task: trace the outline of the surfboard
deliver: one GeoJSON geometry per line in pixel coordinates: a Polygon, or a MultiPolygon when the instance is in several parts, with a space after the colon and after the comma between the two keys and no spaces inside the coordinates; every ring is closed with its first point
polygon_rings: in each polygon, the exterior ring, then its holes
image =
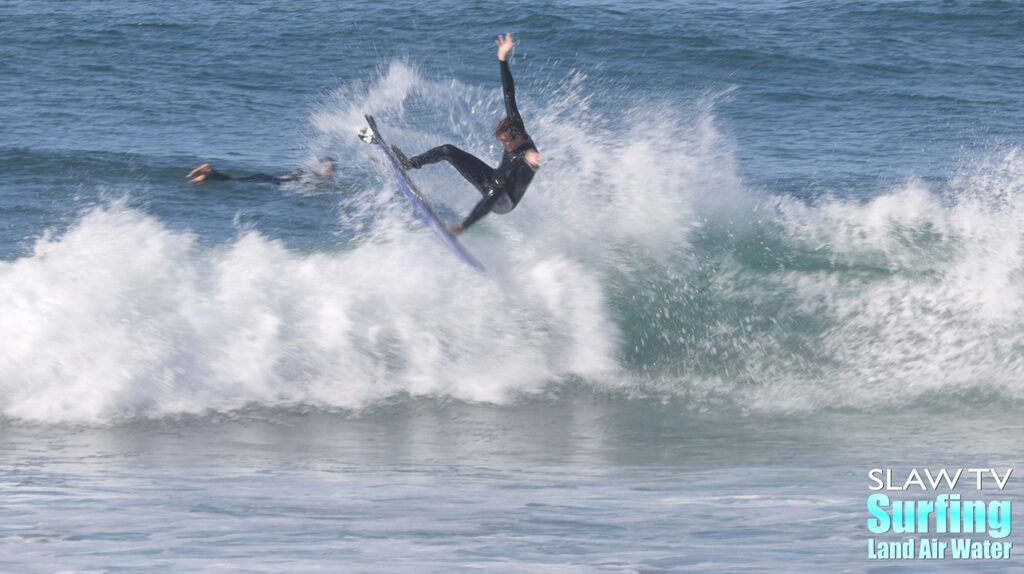
{"type": "Polygon", "coordinates": [[[420,216],[424,219],[434,232],[449,249],[453,253],[462,261],[483,272],[484,267],[465,249],[453,234],[449,232],[442,220],[438,217],[430,205],[424,198],[413,182],[390,146],[385,142],[373,117],[368,114],[364,116],[369,126],[359,133],[362,140],[377,147],[386,158],[386,162],[397,179],[399,186],[415,207],[420,216]]]}

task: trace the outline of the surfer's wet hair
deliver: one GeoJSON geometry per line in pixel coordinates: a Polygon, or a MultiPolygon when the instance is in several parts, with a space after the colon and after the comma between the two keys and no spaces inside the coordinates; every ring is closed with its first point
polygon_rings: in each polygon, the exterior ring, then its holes
{"type": "Polygon", "coordinates": [[[493,132],[495,136],[499,138],[506,133],[512,140],[526,136],[522,128],[515,122],[509,118],[507,116],[498,123],[493,132]]]}

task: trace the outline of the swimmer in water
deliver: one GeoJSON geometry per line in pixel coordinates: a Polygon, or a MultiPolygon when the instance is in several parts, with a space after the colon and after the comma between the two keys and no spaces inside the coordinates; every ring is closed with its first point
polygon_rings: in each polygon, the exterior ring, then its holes
{"type": "Polygon", "coordinates": [[[240,177],[233,177],[216,170],[209,163],[205,163],[191,171],[186,177],[188,183],[198,183],[206,181],[216,181],[233,180],[242,182],[267,183],[278,185],[286,183],[307,180],[307,181],[328,180],[333,177],[335,170],[335,159],[326,155],[319,160],[321,165],[314,170],[296,169],[277,176],[261,173],[240,177]]]}

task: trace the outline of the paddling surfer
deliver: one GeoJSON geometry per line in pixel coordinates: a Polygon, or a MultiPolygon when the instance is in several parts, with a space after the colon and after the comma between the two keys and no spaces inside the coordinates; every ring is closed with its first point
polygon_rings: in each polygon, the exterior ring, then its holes
{"type": "Polygon", "coordinates": [[[320,165],[314,170],[298,169],[287,172],[277,176],[261,173],[240,177],[233,177],[215,169],[209,163],[205,163],[191,171],[186,177],[188,183],[199,183],[205,181],[216,181],[231,180],[255,183],[268,183],[278,185],[290,182],[328,180],[333,177],[335,170],[335,159],[326,155],[320,159],[320,165]]]}

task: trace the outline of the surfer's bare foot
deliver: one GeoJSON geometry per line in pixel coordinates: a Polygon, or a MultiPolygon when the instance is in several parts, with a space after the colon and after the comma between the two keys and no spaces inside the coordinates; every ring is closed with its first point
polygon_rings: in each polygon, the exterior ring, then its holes
{"type": "Polygon", "coordinates": [[[453,235],[457,236],[463,232],[464,230],[463,224],[460,221],[459,223],[449,224],[446,225],[447,230],[453,235]]]}

